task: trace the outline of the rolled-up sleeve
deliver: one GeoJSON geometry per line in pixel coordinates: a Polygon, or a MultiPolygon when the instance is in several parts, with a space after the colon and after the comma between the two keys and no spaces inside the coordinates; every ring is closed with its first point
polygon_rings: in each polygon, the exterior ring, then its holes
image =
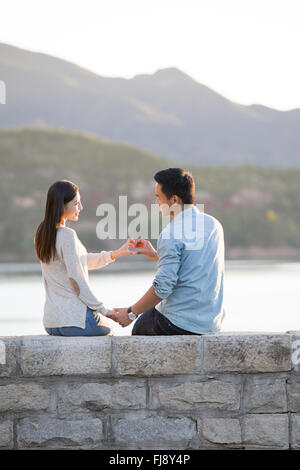
{"type": "Polygon", "coordinates": [[[156,295],[162,299],[168,298],[177,283],[178,277],[178,271],[180,266],[182,250],[181,244],[179,240],[169,239],[164,239],[160,237],[158,241],[157,251],[159,259],[158,264],[158,269],[155,277],[153,283],[156,295]]]}
{"type": "Polygon", "coordinates": [[[107,311],[102,302],[97,299],[91,289],[85,272],[84,265],[85,260],[83,256],[80,256],[78,248],[79,248],[79,241],[76,234],[73,230],[64,231],[64,237],[61,244],[61,253],[67,272],[70,284],[82,302],[87,305],[90,309],[106,315],[107,311]]]}

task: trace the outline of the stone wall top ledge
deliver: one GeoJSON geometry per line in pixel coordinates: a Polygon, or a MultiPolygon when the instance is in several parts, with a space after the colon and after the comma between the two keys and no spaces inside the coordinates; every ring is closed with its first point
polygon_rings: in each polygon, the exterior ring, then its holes
{"type": "Polygon", "coordinates": [[[111,368],[111,337],[54,337],[46,335],[38,336],[25,336],[21,338],[20,347],[20,367],[24,376],[70,375],[83,375],[87,376],[102,375],[109,375],[111,368]]]}
{"type": "Polygon", "coordinates": [[[25,376],[74,375],[95,376],[135,376],[153,376],[215,372],[235,372],[246,373],[291,371],[291,358],[293,338],[300,336],[300,330],[286,333],[270,332],[224,332],[199,336],[192,335],[180,336],[133,336],[97,337],[55,337],[47,335],[34,335],[15,337],[0,337],[1,354],[0,377],[6,377],[18,374],[25,376]]]}
{"type": "Polygon", "coordinates": [[[204,345],[204,352],[203,367],[206,371],[251,373],[264,372],[279,372],[291,370],[291,336],[285,333],[257,332],[229,333],[224,334],[212,335],[206,335],[203,337],[204,345]]]}

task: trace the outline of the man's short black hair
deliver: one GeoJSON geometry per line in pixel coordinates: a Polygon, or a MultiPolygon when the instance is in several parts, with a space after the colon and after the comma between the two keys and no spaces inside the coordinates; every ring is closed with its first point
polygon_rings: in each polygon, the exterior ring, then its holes
{"type": "Polygon", "coordinates": [[[193,177],[191,173],[187,171],[180,168],[169,168],[167,169],[158,171],[154,176],[156,182],[161,185],[162,192],[165,194],[168,199],[175,195],[181,198],[182,202],[185,204],[194,204],[195,189],[195,185],[193,177]]]}

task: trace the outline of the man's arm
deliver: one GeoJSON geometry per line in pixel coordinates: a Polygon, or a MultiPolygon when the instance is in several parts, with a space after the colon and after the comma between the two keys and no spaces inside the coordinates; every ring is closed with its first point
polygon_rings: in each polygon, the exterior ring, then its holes
{"type": "Polygon", "coordinates": [[[139,301],[138,301],[130,307],[134,313],[138,315],[148,310],[158,304],[162,299],[156,295],[155,290],[153,285],[152,285],[139,301]]]}
{"type": "MultiPolygon", "coordinates": [[[[131,306],[132,312],[138,315],[153,307],[159,303],[162,299],[155,294],[154,286],[151,286],[141,299],[131,306]]],[[[124,327],[129,325],[133,321],[128,318],[128,313],[127,308],[113,308],[117,315],[110,315],[110,318],[117,322],[124,327]]]]}
{"type": "MultiPolygon", "coordinates": [[[[152,285],[140,300],[131,306],[132,312],[138,314],[145,312],[159,303],[163,299],[168,298],[177,283],[178,277],[178,271],[181,261],[181,247],[180,242],[173,239],[159,239],[159,261],[158,270],[152,285]]],[[[113,316],[111,318],[124,326],[130,325],[131,321],[128,317],[127,308],[118,309],[114,309],[117,313],[113,316]]]]}

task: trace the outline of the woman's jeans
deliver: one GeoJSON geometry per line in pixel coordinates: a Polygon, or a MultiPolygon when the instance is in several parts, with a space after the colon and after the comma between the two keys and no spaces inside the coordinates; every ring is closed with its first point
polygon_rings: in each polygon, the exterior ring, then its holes
{"type": "Polygon", "coordinates": [[[86,321],[85,328],[83,329],[75,326],[54,328],[45,328],[46,332],[50,335],[59,336],[99,336],[112,335],[111,328],[106,325],[104,325],[105,321],[100,316],[100,314],[94,314],[92,310],[87,306],[86,321]]]}
{"type": "Polygon", "coordinates": [[[148,336],[163,335],[192,335],[197,333],[190,332],[182,329],[178,327],[169,321],[167,317],[163,315],[154,307],[139,315],[139,316],[135,322],[132,331],[132,335],[144,335],[148,336]]]}

